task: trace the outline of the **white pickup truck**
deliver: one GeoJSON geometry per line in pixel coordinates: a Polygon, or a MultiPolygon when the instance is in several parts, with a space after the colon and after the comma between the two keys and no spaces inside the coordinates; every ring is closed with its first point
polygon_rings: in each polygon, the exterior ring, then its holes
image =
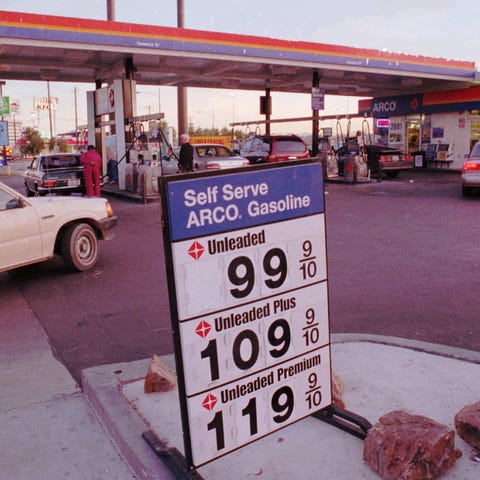
{"type": "Polygon", "coordinates": [[[117,218],[113,213],[110,203],[105,198],[95,198],[52,196],[27,198],[8,186],[0,182],[0,272],[30,264],[47,260],[58,254],[62,256],[68,268],[77,271],[85,271],[91,269],[96,263],[99,255],[98,240],[112,238],[111,230],[117,223],[117,218]]]}

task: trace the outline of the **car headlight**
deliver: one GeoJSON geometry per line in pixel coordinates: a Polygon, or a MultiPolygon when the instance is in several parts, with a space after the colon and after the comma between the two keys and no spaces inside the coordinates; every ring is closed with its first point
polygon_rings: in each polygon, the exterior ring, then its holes
{"type": "Polygon", "coordinates": [[[113,209],[110,203],[110,202],[107,201],[106,204],[107,216],[109,217],[113,216],[113,209]]]}

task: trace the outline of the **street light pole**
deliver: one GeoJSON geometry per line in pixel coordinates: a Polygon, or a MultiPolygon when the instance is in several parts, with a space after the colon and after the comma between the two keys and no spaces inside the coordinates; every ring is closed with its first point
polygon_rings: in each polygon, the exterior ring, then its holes
{"type": "Polygon", "coordinates": [[[235,125],[234,127],[235,121],[235,93],[231,93],[229,94],[232,98],[232,139],[236,138],[235,137],[235,125]]]}
{"type": "MultiPolygon", "coordinates": [[[[3,95],[3,84],[4,86],[6,82],[4,81],[0,81],[0,97],[4,96],[3,95]]],[[[6,157],[6,145],[4,145],[3,148],[3,156],[5,166],[7,164],[6,157]]],[[[8,140],[8,125],[7,127],[7,142],[8,140]]],[[[3,122],[4,118],[3,113],[1,119],[3,122]]]]}
{"type": "Polygon", "coordinates": [[[50,83],[51,82],[47,81],[48,102],[49,119],[50,135],[50,139],[53,139],[52,116],[52,107],[51,100],[50,87],[50,83]]]}

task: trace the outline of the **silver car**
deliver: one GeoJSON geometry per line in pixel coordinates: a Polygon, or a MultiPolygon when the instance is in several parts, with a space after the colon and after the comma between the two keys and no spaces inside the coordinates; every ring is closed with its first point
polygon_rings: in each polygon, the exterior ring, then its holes
{"type": "Polygon", "coordinates": [[[474,146],[469,156],[468,160],[465,161],[462,167],[462,192],[463,196],[468,196],[472,194],[473,189],[480,186],[480,142],[477,142],[474,146]]]}
{"type": "Polygon", "coordinates": [[[30,165],[24,174],[24,181],[27,196],[41,196],[49,194],[53,194],[69,195],[74,192],[81,193],[85,193],[83,169],[85,169],[80,161],[80,154],[70,153],[51,153],[41,155],[33,159],[30,165]]]}
{"type": "MultiPolygon", "coordinates": [[[[213,170],[221,170],[240,167],[250,166],[250,162],[245,158],[238,155],[233,152],[225,146],[220,144],[192,144],[194,157],[193,162],[194,171],[213,170]]],[[[168,159],[163,159],[162,164],[164,167],[165,174],[178,173],[178,162],[180,147],[174,147],[172,155],[168,159]]]]}

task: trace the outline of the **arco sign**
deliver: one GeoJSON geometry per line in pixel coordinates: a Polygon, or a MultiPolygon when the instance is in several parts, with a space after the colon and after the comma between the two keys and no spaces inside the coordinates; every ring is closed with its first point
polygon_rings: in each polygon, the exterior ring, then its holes
{"type": "Polygon", "coordinates": [[[422,112],[423,102],[423,98],[421,94],[417,95],[407,95],[395,97],[391,97],[375,98],[370,101],[370,107],[369,112],[362,111],[361,113],[368,113],[375,117],[382,117],[391,116],[408,115],[422,112]]]}

